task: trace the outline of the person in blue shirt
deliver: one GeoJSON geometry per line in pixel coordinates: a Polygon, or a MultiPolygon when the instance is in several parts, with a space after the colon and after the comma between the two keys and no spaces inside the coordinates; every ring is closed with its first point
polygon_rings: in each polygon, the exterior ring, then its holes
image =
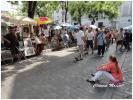
{"type": "Polygon", "coordinates": [[[98,34],[97,38],[98,52],[98,56],[103,56],[102,57],[104,56],[105,48],[106,40],[104,32],[102,29],[100,29],[98,34]],[[101,55],[101,54],[102,54],[103,55],[101,55]]]}

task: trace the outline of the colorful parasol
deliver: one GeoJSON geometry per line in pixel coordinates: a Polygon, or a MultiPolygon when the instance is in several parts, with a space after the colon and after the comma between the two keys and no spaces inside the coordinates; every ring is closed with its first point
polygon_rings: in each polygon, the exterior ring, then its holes
{"type": "Polygon", "coordinates": [[[35,20],[36,20],[38,24],[47,24],[52,23],[52,20],[50,18],[46,17],[41,17],[39,18],[35,18],[35,20]]]}

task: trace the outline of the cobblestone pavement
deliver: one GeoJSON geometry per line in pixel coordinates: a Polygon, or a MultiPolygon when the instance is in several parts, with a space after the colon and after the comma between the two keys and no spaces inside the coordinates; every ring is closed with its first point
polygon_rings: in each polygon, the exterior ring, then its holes
{"type": "MultiPolygon", "coordinates": [[[[2,98],[17,99],[44,99],[42,98],[49,99],[101,99],[107,99],[109,94],[109,98],[131,98],[132,82],[131,84],[132,70],[131,72],[132,62],[131,51],[126,54],[125,52],[123,53],[115,52],[115,45],[113,44],[106,53],[104,57],[96,57],[96,50],[94,55],[87,55],[85,59],[83,61],[75,63],[73,61],[74,56],[76,56],[76,50],[74,47],[60,51],[52,52],[44,52],[43,55],[35,57],[13,64],[14,65],[2,66],[5,70],[2,70],[2,85],[1,89],[2,93],[2,98]],[[100,88],[96,88],[92,87],[89,83],[86,82],[89,73],[95,72],[96,67],[104,63],[108,60],[108,55],[112,54],[116,55],[119,60],[119,61],[122,65],[125,56],[127,58],[126,59],[123,65],[124,76],[126,81],[125,82],[125,86],[120,88],[114,89],[100,88]],[[124,90],[122,89],[126,89],[126,91],[124,90]]],[[[105,80],[104,77],[103,80],[105,80]]]]}
{"type": "Polygon", "coordinates": [[[132,60],[132,55],[131,57],[132,53],[131,52],[127,52],[127,54],[125,54],[125,59],[124,63],[122,67],[124,78],[124,84],[125,86],[118,88],[114,89],[114,90],[113,94],[111,98],[114,99],[119,99],[123,98],[124,99],[129,99],[127,98],[131,99],[132,97],[132,62],[131,64],[132,60]]]}

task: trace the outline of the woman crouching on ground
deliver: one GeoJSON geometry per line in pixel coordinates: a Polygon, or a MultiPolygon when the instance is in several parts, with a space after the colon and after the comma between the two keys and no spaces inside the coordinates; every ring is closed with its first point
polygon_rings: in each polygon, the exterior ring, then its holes
{"type": "Polygon", "coordinates": [[[87,82],[89,82],[93,84],[95,84],[98,79],[103,75],[104,75],[109,79],[111,83],[116,83],[123,82],[123,77],[121,67],[118,63],[117,58],[113,56],[110,56],[109,58],[109,62],[108,63],[97,68],[97,71],[94,75],[92,74],[93,77],[92,78],[87,80],[87,82]]]}

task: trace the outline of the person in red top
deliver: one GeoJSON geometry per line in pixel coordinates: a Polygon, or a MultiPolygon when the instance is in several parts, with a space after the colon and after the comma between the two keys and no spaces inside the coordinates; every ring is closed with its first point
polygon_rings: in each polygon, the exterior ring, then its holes
{"type": "Polygon", "coordinates": [[[92,74],[93,77],[92,78],[87,80],[89,82],[95,84],[96,81],[103,75],[104,75],[112,82],[118,82],[123,81],[123,77],[121,67],[119,63],[118,65],[118,62],[116,58],[117,57],[111,56],[109,58],[109,62],[108,63],[101,66],[97,68],[97,71],[94,75],[92,74]]]}

